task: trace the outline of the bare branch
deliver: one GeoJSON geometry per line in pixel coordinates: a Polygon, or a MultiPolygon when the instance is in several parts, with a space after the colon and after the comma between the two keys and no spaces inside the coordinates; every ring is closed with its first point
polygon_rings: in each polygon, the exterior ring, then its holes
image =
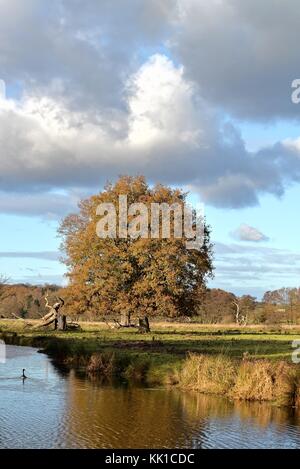
{"type": "Polygon", "coordinates": [[[45,305],[46,308],[53,308],[51,307],[53,306],[49,305],[48,300],[48,293],[45,297],[46,304],[45,305]]]}
{"type": "Polygon", "coordinates": [[[240,307],[238,302],[237,301],[233,301],[233,303],[236,307],[236,323],[239,324],[240,320],[240,307]]]}
{"type": "Polygon", "coordinates": [[[19,320],[23,321],[25,326],[27,327],[31,327],[32,325],[31,323],[27,321],[23,318],[13,313],[11,313],[11,316],[18,320],[19,320]]]}
{"type": "Polygon", "coordinates": [[[60,301],[61,302],[61,306],[64,306],[65,302],[64,301],[61,297],[57,297],[60,301]]]}

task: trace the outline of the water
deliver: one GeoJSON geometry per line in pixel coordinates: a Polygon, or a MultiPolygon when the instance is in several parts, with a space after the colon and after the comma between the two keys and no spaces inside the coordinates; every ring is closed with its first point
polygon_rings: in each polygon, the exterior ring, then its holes
{"type": "Polygon", "coordinates": [[[97,382],[77,376],[75,372],[63,372],[55,367],[48,357],[31,348],[7,346],[8,358],[6,364],[0,364],[0,448],[257,448],[300,448],[300,415],[291,409],[282,409],[266,404],[233,403],[224,399],[173,390],[149,389],[122,386],[116,387],[102,385],[97,382]],[[21,375],[24,367],[29,378],[23,382],[21,375]]]}

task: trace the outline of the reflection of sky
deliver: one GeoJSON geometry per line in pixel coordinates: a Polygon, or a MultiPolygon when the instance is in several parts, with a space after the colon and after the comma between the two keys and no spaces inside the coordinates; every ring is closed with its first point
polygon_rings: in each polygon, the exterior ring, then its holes
{"type": "Polygon", "coordinates": [[[52,447],[58,445],[60,423],[65,411],[65,404],[66,390],[65,383],[54,368],[50,361],[44,354],[40,354],[35,350],[28,347],[15,347],[7,346],[7,360],[5,364],[0,364],[0,448],[29,448],[52,447]],[[29,378],[25,380],[21,379],[23,368],[27,369],[25,373],[29,378]]]}

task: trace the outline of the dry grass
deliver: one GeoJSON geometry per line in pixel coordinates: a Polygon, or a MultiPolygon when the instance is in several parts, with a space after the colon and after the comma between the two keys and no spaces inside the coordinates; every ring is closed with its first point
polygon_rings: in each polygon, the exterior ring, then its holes
{"type": "Polygon", "coordinates": [[[227,394],[233,386],[236,378],[237,368],[235,361],[223,355],[211,356],[192,354],[191,353],[185,362],[182,368],[180,378],[180,386],[185,388],[199,391],[199,392],[215,394],[227,394]]]}
{"type": "Polygon", "coordinates": [[[239,368],[235,385],[230,393],[233,398],[250,400],[273,401],[282,405],[294,402],[297,386],[297,375],[295,367],[283,362],[272,362],[264,360],[256,360],[254,361],[246,361],[241,364],[239,368]]]}
{"type": "Polygon", "coordinates": [[[93,354],[92,354],[89,360],[87,367],[87,372],[90,373],[98,373],[102,375],[107,377],[112,376],[115,370],[115,357],[114,353],[95,353],[93,354]]]}
{"type": "Polygon", "coordinates": [[[211,356],[191,354],[184,363],[181,371],[180,380],[180,387],[187,389],[197,390],[199,392],[212,394],[225,395],[231,398],[241,400],[272,401],[279,405],[291,405],[300,404],[300,382],[296,367],[285,362],[274,362],[267,360],[248,360],[240,362],[223,355],[211,356]]]}

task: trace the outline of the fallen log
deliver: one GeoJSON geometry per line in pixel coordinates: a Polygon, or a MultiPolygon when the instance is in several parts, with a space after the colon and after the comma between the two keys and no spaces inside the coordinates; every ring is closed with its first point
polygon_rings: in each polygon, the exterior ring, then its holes
{"type": "Polygon", "coordinates": [[[27,327],[31,327],[33,325],[24,319],[25,318],[20,317],[13,313],[11,313],[12,317],[16,318],[15,319],[23,321],[25,326],[27,327]]]}
{"type": "Polygon", "coordinates": [[[45,327],[50,325],[54,323],[57,319],[56,315],[52,314],[48,319],[49,320],[44,320],[41,322],[37,324],[33,327],[33,329],[37,329],[41,327],[45,327]]]}
{"type": "Polygon", "coordinates": [[[55,313],[54,314],[52,310],[51,312],[48,313],[40,319],[42,319],[42,321],[46,321],[52,317],[55,313]]]}

